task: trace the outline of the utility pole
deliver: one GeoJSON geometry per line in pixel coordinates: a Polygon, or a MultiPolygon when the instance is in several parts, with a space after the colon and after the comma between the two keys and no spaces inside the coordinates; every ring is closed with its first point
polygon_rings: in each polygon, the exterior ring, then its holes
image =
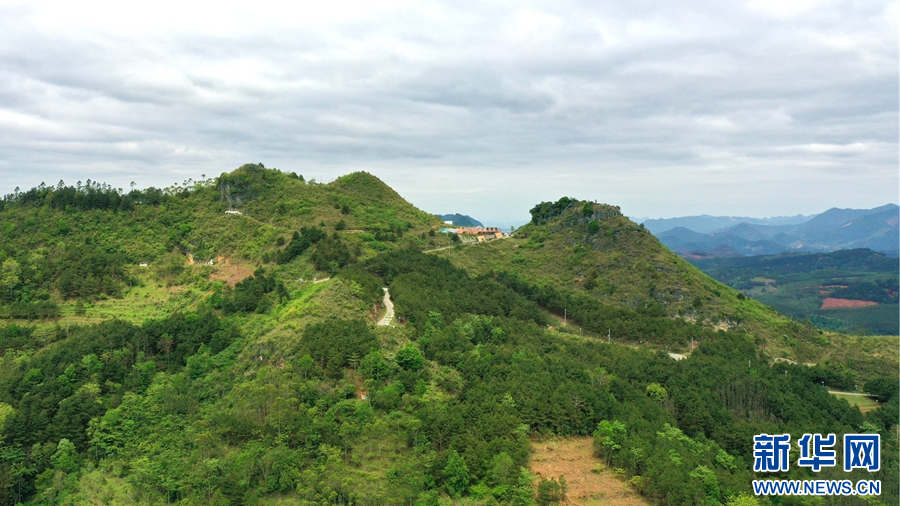
{"type": "Polygon", "coordinates": [[[564,308],[564,325],[567,325],[567,310],[568,309],[564,308]]]}
{"type": "Polygon", "coordinates": [[[610,344],[611,336],[611,329],[608,329],[608,344],[610,344]]]}

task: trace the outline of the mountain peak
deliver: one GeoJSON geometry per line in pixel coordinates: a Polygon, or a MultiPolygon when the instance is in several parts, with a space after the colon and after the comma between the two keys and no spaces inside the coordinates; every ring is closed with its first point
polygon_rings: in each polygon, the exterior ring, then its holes
{"type": "Polygon", "coordinates": [[[623,217],[620,207],[604,204],[574,199],[565,196],[556,202],[541,202],[529,211],[532,216],[531,222],[536,225],[558,220],[563,224],[569,226],[581,223],[587,223],[592,220],[602,221],[613,218],[623,217]]]}
{"type": "Polygon", "coordinates": [[[351,196],[362,204],[368,204],[376,202],[391,202],[398,203],[402,201],[405,204],[410,205],[398,193],[376,176],[370,173],[363,171],[358,171],[338,178],[328,185],[329,186],[338,190],[344,195],[351,196]]]}
{"type": "Polygon", "coordinates": [[[439,215],[440,219],[445,222],[451,222],[454,226],[477,227],[484,227],[483,223],[467,215],[463,215],[458,213],[450,214],[439,215]]]}

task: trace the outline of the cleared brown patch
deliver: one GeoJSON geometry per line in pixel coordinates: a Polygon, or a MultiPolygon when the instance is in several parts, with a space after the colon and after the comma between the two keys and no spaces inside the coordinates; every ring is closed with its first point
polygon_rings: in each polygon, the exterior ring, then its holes
{"type": "Polygon", "coordinates": [[[224,265],[219,267],[216,271],[209,276],[210,280],[215,281],[222,281],[228,284],[233,285],[252,275],[254,271],[252,267],[244,265],[224,265]]]}
{"type": "Polygon", "coordinates": [[[645,506],[649,504],[629,485],[614,476],[611,469],[606,469],[599,460],[593,456],[592,437],[573,437],[532,442],[531,472],[537,476],[549,479],[565,476],[568,485],[567,504],[582,506],[645,506]]]}
{"type": "Polygon", "coordinates": [[[858,307],[873,306],[878,305],[878,302],[845,299],[833,298],[829,298],[825,298],[820,309],[850,308],[858,307]]]}

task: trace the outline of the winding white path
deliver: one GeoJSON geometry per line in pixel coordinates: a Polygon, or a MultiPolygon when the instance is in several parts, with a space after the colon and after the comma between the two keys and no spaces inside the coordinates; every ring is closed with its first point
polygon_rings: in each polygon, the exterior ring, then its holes
{"type": "Polygon", "coordinates": [[[391,300],[389,295],[388,288],[383,287],[384,293],[385,291],[383,302],[386,309],[386,313],[382,319],[378,321],[377,325],[381,325],[386,326],[391,324],[394,318],[394,313],[393,304],[391,300]]]}

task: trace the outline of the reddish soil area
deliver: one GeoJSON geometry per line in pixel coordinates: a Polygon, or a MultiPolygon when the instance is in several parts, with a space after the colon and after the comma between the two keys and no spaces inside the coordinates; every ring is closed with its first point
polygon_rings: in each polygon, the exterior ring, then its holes
{"type": "Polygon", "coordinates": [[[647,502],[629,485],[615,477],[611,469],[607,469],[592,453],[592,437],[574,437],[532,442],[531,471],[538,477],[558,479],[559,476],[565,476],[568,488],[566,504],[582,506],[647,506],[647,502]]]}
{"type": "Polygon", "coordinates": [[[252,267],[244,265],[222,265],[214,273],[210,275],[210,280],[217,281],[223,281],[228,284],[233,285],[242,280],[252,275],[254,271],[252,267]]]}
{"type": "Polygon", "coordinates": [[[879,304],[876,302],[834,298],[825,298],[820,309],[852,308],[857,307],[874,306],[879,304]]]}

